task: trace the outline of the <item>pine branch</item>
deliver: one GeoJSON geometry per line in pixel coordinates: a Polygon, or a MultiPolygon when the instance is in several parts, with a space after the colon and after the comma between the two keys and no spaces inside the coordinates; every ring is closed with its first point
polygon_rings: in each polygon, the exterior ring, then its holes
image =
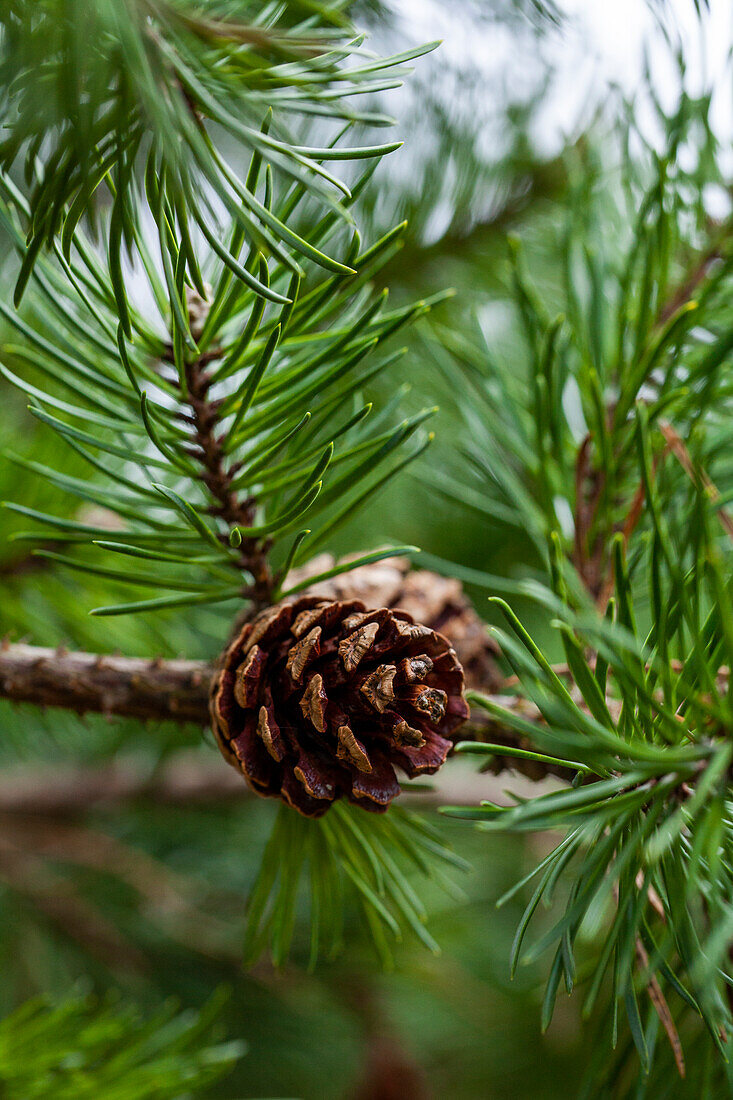
{"type": "MultiPolygon", "coordinates": [[[[0,696],[14,702],[151,721],[171,721],[206,726],[209,722],[208,696],[215,665],[204,661],[151,659],[78,652],[6,642],[0,645],[0,696]]],[[[369,606],[397,606],[410,612],[417,620],[430,623],[448,635],[463,665],[470,688],[525,721],[535,721],[541,717],[536,707],[514,694],[517,682],[503,679],[495,660],[496,648],[483,623],[468,604],[458,582],[423,569],[407,572],[408,563],[400,559],[388,559],[347,572],[317,585],[319,594],[335,599],[358,598],[369,606]]],[[[502,746],[487,763],[491,771],[515,770],[535,781],[553,775],[570,778],[569,770],[532,756],[512,755],[526,752],[530,743],[507,724],[478,710],[462,730],[463,737],[502,746]]],[[[70,792],[57,786],[55,796],[63,805],[131,797],[144,786],[139,777],[105,771],[81,780],[70,792]]],[[[216,779],[204,772],[183,782],[179,799],[206,798],[212,782],[218,796],[243,788],[238,778],[217,766],[216,779]]],[[[20,805],[39,811],[49,801],[42,784],[25,799],[20,791],[20,805]]],[[[333,566],[333,559],[323,554],[294,575],[298,580],[333,566]]],[[[165,789],[156,787],[156,797],[176,801],[180,775],[165,789]]],[[[0,813],[8,808],[0,790],[0,813]]]]}
{"type": "MultiPolygon", "coordinates": [[[[146,720],[170,720],[208,725],[208,692],[215,665],[203,661],[150,659],[76,652],[5,642],[0,645],[0,695],[13,701],[146,720]]],[[[502,681],[495,661],[496,649],[484,626],[464,596],[459,583],[426,570],[409,570],[409,563],[402,558],[385,558],[377,562],[356,567],[308,586],[302,592],[332,599],[359,599],[368,607],[399,607],[448,635],[463,664],[470,688],[492,692],[502,681]]],[[[311,579],[345,567],[324,553],[290,574],[292,581],[300,588],[311,579]]]]}
{"type": "MultiPolygon", "coordinates": [[[[168,283],[163,288],[148,255],[145,275],[161,319],[126,304],[134,338],[126,339],[117,282],[100,272],[81,229],[73,235],[83,258],[73,271],[59,251],[56,265],[40,256],[27,292],[34,321],[64,329],[53,346],[0,302],[0,312],[21,337],[24,346],[4,345],[0,373],[32,399],[32,412],[97,472],[92,481],[13,455],[10,459],[73,497],[116,513],[122,522],[111,541],[108,528],[85,522],[85,515],[52,515],[11,502],[6,506],[49,529],[45,537],[70,550],[95,541],[94,558],[51,552],[62,565],[142,587],[174,591],[95,610],[105,615],[248,598],[257,609],[272,602],[275,589],[282,590],[288,569],[303,559],[303,538],[309,534],[308,553],[314,552],[428,445],[420,427],[432,409],[389,426],[394,401],[381,411],[362,401],[363,388],[402,354],[397,350],[359,371],[362,362],[401,327],[428,310],[437,299],[387,311],[387,292],[374,296],[365,281],[387,259],[404,225],[362,251],[357,233],[349,249],[354,277],[296,276],[275,256],[271,265],[253,244],[244,269],[203,253],[201,263],[213,282],[195,290],[185,284],[183,264],[192,250],[182,215],[174,241],[167,212],[177,202],[164,177],[148,172],[148,198],[161,238],[157,245],[168,283]],[[247,271],[258,263],[260,278],[277,291],[282,308],[273,313],[252,286],[247,271]],[[21,378],[30,365],[62,390],[64,399],[21,378]],[[100,548],[112,565],[97,565],[100,548]],[[168,328],[168,340],[160,337],[158,320],[168,328]]],[[[25,203],[0,174],[0,219],[22,252],[25,203]]],[[[312,247],[323,245],[337,224],[327,217],[307,231],[312,247]]],[[[304,195],[286,195],[276,208],[288,219],[304,195]]],[[[254,188],[262,160],[255,155],[248,178],[254,188]]],[[[271,166],[266,165],[265,199],[272,203],[271,166]]],[[[20,532],[14,537],[36,541],[41,533],[20,532]]]]}
{"type": "MultiPolygon", "coordinates": [[[[80,714],[93,713],[151,721],[170,721],[206,726],[209,722],[209,686],[216,667],[206,661],[146,659],[78,652],[5,642],[0,648],[0,696],[13,702],[72,710],[80,714]]],[[[463,729],[463,736],[523,750],[528,742],[504,723],[476,714],[463,729]]],[[[535,781],[551,774],[569,776],[568,770],[545,762],[506,756],[496,750],[492,771],[517,770],[535,781]]],[[[540,717],[538,709],[519,696],[491,692],[490,686],[485,698],[529,721],[540,717]]],[[[182,797],[199,798],[199,792],[186,787],[182,797]]],[[[126,791],[125,778],[113,777],[113,788],[120,782],[126,791]]],[[[209,777],[202,776],[201,789],[209,790],[209,777]]],[[[0,813],[5,807],[0,792],[0,813]]]]}
{"type": "MultiPolygon", "coordinates": [[[[681,131],[668,119],[668,152],[663,162],[627,161],[621,193],[600,187],[593,172],[583,171],[557,264],[564,269],[563,314],[556,317],[557,301],[542,293],[517,241],[512,248],[516,313],[524,339],[526,369],[494,359],[477,324],[475,340],[448,328],[435,358],[447,367],[446,351],[463,363],[481,411],[466,403],[467,454],[472,479],[444,477],[435,488],[487,519],[526,533],[544,567],[542,581],[469,569],[442,566],[492,592],[535,601],[534,638],[507,603],[494,599],[508,626],[493,633],[517,679],[513,686],[524,702],[476,696],[472,702],[496,723],[497,736],[459,748],[502,768],[498,731],[506,725],[518,739],[506,751],[540,770],[550,764],[576,770],[571,787],[507,804],[485,800],[477,808],[443,807],[443,812],[495,832],[544,832],[563,839],[519,886],[538,876],[514,942],[511,969],[554,951],[542,1011],[542,1029],[549,1027],[559,990],[576,985],[576,948],[600,913],[610,912],[593,959],[583,951],[584,1016],[592,1013],[605,984],[613,991],[604,1014],[616,1037],[620,1010],[628,1019],[628,1051],[635,1048],[644,1075],[652,1073],[660,1024],[665,1029],[679,1073],[683,1068],[678,1028],[682,1014],[669,993],[680,994],[699,1016],[723,1052],[730,1026],[731,779],[731,698],[728,669],[733,663],[733,609],[730,555],[731,470],[725,446],[730,434],[730,223],[711,224],[698,188],[717,172],[705,102],[690,102],[690,116],[705,132],[696,176],[687,179],[676,159],[681,131]],[[566,902],[530,946],[524,937],[540,901],[548,905],[559,880],[566,882],[566,902]],[[647,989],[652,1007],[641,1016],[638,992],[647,989]],[[628,211],[628,229],[619,228],[619,201],[628,211]],[[538,621],[553,637],[537,642],[538,621]],[[567,667],[553,666],[563,647],[567,667]]],[[[601,1051],[588,1094],[598,1095],[612,1076],[601,1051]]]]}
{"type": "MultiPolygon", "coordinates": [[[[0,696],[16,702],[146,720],[168,720],[208,725],[208,692],[215,665],[206,661],[151,659],[78,652],[11,643],[7,640],[0,645],[0,696]]],[[[462,596],[461,585],[424,569],[406,574],[409,564],[399,559],[386,559],[375,564],[360,567],[316,585],[319,595],[335,599],[358,598],[369,606],[398,606],[446,631],[465,666],[471,687],[492,692],[501,680],[493,659],[495,650],[484,625],[462,596]]],[[[322,555],[291,575],[297,581],[318,574],[334,564],[330,555],[322,555]]]]}
{"type": "Polygon", "coordinates": [[[43,707],[60,707],[81,713],[96,713],[148,720],[168,720],[206,724],[208,688],[213,668],[204,661],[146,659],[95,654],[19,644],[6,644],[0,648],[0,695],[16,702],[24,702],[43,707]]]}
{"type": "MultiPolygon", "coordinates": [[[[433,47],[424,47],[382,60],[365,51],[343,13],[294,3],[275,10],[244,0],[226,5],[226,17],[202,18],[196,3],[113,5],[97,3],[32,4],[18,0],[0,12],[0,78],[6,91],[0,109],[7,131],[0,145],[0,171],[21,162],[32,215],[27,251],[15,293],[18,301],[41,250],[61,233],[68,257],[73,229],[83,215],[98,217],[97,191],[109,190],[115,211],[109,238],[110,267],[120,271],[121,247],[132,246],[137,205],[135,166],[148,150],[175,187],[177,208],[187,207],[186,222],[211,235],[209,194],[213,190],[240,230],[279,251],[293,272],[300,270],[298,257],[316,258],[329,271],[344,273],[351,269],[332,256],[315,252],[290,229],[263,211],[247,181],[240,179],[213,147],[207,127],[219,126],[253,154],[266,154],[283,179],[319,199],[325,209],[347,222],[340,198],[352,193],[321,161],[369,159],[397,149],[399,141],[346,149],[314,148],[304,143],[304,118],[314,117],[348,130],[355,124],[383,127],[393,121],[380,113],[351,106],[351,95],[383,84],[386,69],[391,84],[405,72],[404,64],[433,47]],[[274,109],[272,133],[259,133],[257,123],[266,109],[274,109]],[[31,71],[50,94],[38,95],[38,83],[26,80],[31,71]]],[[[220,251],[235,265],[238,253],[219,243],[220,251]]]]}

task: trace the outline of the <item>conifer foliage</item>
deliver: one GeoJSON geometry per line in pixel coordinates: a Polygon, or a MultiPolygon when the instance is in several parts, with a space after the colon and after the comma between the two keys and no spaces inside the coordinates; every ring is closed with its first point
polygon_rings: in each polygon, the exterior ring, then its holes
{"type": "MultiPolygon", "coordinates": [[[[509,237],[512,315],[523,363],[508,364],[463,304],[431,313],[451,292],[393,307],[381,282],[408,229],[360,230],[360,202],[382,158],[397,150],[378,102],[434,44],[379,58],[351,24],[348,3],[311,0],[9,0],[0,12],[0,228],[11,256],[13,292],[1,297],[0,372],[44,433],[48,456],[6,455],[25,478],[6,505],[28,562],[125,596],[84,608],[116,628],[134,617],[141,635],[167,637],[157,621],[181,623],[180,639],[209,639],[208,661],[152,662],[171,697],[149,718],[176,717],[176,683],[188,692],[178,725],[211,711],[213,737],[255,792],[282,800],[247,896],[244,962],[288,963],[305,927],[310,968],[350,946],[354,910],[384,966],[406,931],[435,954],[424,895],[458,896],[450,874],[468,869],[443,838],[447,817],[489,834],[547,832],[551,847],[498,904],[528,890],[508,969],[548,957],[541,1023],[549,1027],[561,988],[582,987],[583,1013],[603,1035],[586,1063],[585,1095],[669,1096],[686,1076],[696,1097],[729,1087],[731,1053],[733,618],[730,497],[731,217],[710,214],[711,191],[731,197],[707,96],[687,91],[683,48],[677,52],[679,99],[671,111],[647,88],[653,135],[637,123],[634,103],[602,120],[561,159],[566,196],[550,251],[556,282],[540,289],[530,243],[509,237]],[[477,590],[493,639],[479,627],[469,697],[448,628],[468,613],[462,599],[422,596],[423,624],[388,597],[362,600],[348,578],[417,550],[386,539],[375,500],[431,444],[432,403],[405,406],[396,336],[423,316],[420,358],[448,392],[454,434],[420,482],[461,523],[480,524],[485,562],[463,562],[459,543],[425,563],[477,590]],[[487,769],[552,779],[552,789],[444,806],[437,824],[403,805],[454,749],[487,769]],[[490,562],[497,533],[515,540],[517,566],[500,573],[490,562]],[[30,477],[40,484],[39,499],[22,498],[30,477]]],[[[31,1001],[0,1024],[0,1092],[9,1096],[175,1097],[212,1086],[242,1050],[210,1039],[219,996],[195,1018],[168,1008],[158,1016],[79,996],[60,1005],[31,1001]]],[[[33,855],[28,875],[12,842],[0,848],[0,876],[118,963],[124,937],[33,855]]],[[[99,679],[77,707],[72,682],[58,704],[140,717],[129,701],[141,666],[126,665],[126,710],[114,701],[114,668],[82,653],[67,666],[99,679]]],[[[172,882],[131,858],[122,840],[103,841],[149,906],[200,918],[172,882]]],[[[28,703],[28,670],[54,660],[5,643],[0,652],[1,694],[28,703]]],[[[110,870],[81,828],[68,823],[50,857],[110,870]]],[[[562,23],[555,5],[529,5],[540,26],[562,23]]],[[[143,731],[165,758],[167,734],[152,720],[143,731]]],[[[213,934],[201,952],[222,963],[212,913],[213,934]]],[[[417,586],[446,583],[421,570],[417,586]]]]}

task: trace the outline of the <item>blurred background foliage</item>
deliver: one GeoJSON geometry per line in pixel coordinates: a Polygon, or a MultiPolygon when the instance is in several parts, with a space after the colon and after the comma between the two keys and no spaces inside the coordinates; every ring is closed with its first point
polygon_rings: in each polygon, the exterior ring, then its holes
{"type": "MultiPolygon", "coordinates": [[[[576,1093],[593,1032],[581,1029],[577,1003],[561,999],[549,1032],[540,1035],[541,967],[525,967],[510,984],[507,959],[524,900],[518,895],[497,912],[495,902],[537,858],[539,840],[490,836],[447,822],[445,834],[474,869],[460,880],[460,899],[438,892],[426,899],[442,954],[433,958],[416,942],[397,947],[393,972],[383,974],[354,922],[345,929],[348,953],[307,972],[308,945],[298,941],[294,964],[279,973],[263,962],[246,974],[240,966],[246,901],[271,824],[274,807],[247,799],[219,805],[157,804],[143,800],[133,806],[72,816],[48,828],[41,819],[6,814],[0,847],[0,1009],[7,1014],[31,997],[102,996],[111,988],[134,1002],[149,1021],[171,997],[185,1010],[203,1010],[219,984],[230,991],[210,1041],[243,1040],[246,1053],[223,1048],[213,1060],[224,1075],[181,1078],[180,1094],[221,1097],[296,1096],[310,1100],[346,1097],[552,1097],[576,1093]]],[[[439,403],[434,447],[334,544],[335,552],[391,539],[418,544],[428,554],[505,577],[537,566],[527,534],[495,523],[436,492],[428,474],[438,468],[457,478],[467,430],[455,392],[460,369],[437,353],[436,332],[444,325],[460,336],[481,336],[506,377],[522,378],[527,369],[520,319],[513,305],[508,234],[520,234],[532,280],[552,310],[562,308],[563,227],[573,215],[578,172],[604,183],[621,169],[623,151],[612,135],[629,106],[659,130],[650,93],[658,76],[653,49],[644,88],[640,46],[636,85],[612,90],[613,67],[588,78],[587,60],[597,46],[579,6],[525,0],[363,1],[352,12],[376,50],[391,53],[443,36],[444,47],[420,61],[407,87],[380,95],[380,108],[397,117],[405,148],[383,162],[359,206],[362,235],[368,242],[405,217],[410,222],[402,248],[379,277],[396,304],[454,286],[456,297],[405,336],[410,353],[380,384],[382,400],[402,386],[409,411],[439,403]]],[[[14,640],[153,656],[214,657],[228,625],[215,608],[102,620],[88,617],[86,610],[127,595],[111,582],[56,569],[8,538],[27,525],[23,518],[4,511],[0,547],[0,629],[14,640]]],[[[8,775],[62,772],[79,760],[113,766],[131,758],[154,777],[171,753],[189,752],[192,767],[212,753],[195,728],[159,728],[2,706],[0,763],[8,775]]],[[[58,443],[26,410],[24,398],[1,380],[0,446],[42,464],[58,443]]],[[[0,497],[50,512],[61,508],[52,485],[2,462],[0,497]]],[[[676,23],[665,22],[669,43],[648,18],[633,33],[649,30],[673,58],[676,23]]],[[[0,1034],[0,1076],[12,1053],[11,1030],[0,1034]]],[[[89,475],[69,451],[67,473],[89,475]]],[[[677,76],[667,74],[663,94],[674,98],[677,76]]],[[[483,615],[486,591],[469,587],[483,615]]],[[[459,760],[449,766],[458,777],[471,771],[459,760]]],[[[730,199],[718,182],[711,203],[730,199]]],[[[52,1090],[47,1096],[86,1095],[52,1090]]]]}

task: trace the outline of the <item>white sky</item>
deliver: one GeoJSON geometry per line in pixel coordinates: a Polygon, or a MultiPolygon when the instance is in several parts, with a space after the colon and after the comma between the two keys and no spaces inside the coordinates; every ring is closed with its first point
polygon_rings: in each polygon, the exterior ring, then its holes
{"type": "MultiPolygon", "coordinates": [[[[443,42],[437,53],[416,63],[422,69],[429,66],[437,82],[441,79],[441,56],[456,72],[486,73],[488,87],[497,74],[507,74],[515,89],[532,85],[539,53],[557,62],[557,76],[541,122],[547,129],[547,143],[555,144],[558,130],[572,129],[584,110],[596,106],[610,84],[617,84],[627,93],[632,93],[643,75],[645,53],[649,56],[656,87],[669,101],[679,83],[671,68],[670,54],[647,0],[558,0],[568,17],[561,32],[546,35],[541,43],[529,35],[523,38],[496,24],[482,20],[466,5],[453,6],[449,0],[396,0],[394,7],[400,16],[406,39],[416,42],[439,39],[443,42]]],[[[714,104],[716,127],[721,135],[733,138],[733,99],[729,61],[733,39],[733,0],[710,0],[710,12],[699,22],[692,0],[665,0],[665,22],[674,43],[683,43],[690,92],[698,93],[711,84],[717,89],[714,104]]]]}
{"type": "MultiPolygon", "coordinates": [[[[713,88],[711,120],[724,151],[720,164],[733,180],[733,88],[731,58],[733,43],[733,0],[710,0],[710,10],[700,21],[691,0],[637,0],[556,0],[566,17],[560,30],[534,34],[528,22],[511,27],[486,17],[485,0],[457,4],[447,0],[392,0],[391,7],[398,21],[386,43],[376,36],[368,44],[379,52],[440,39],[440,48],[415,63],[415,76],[402,90],[385,94],[382,106],[402,124],[410,118],[410,136],[405,150],[388,159],[383,171],[397,181],[434,171],[440,138],[422,118],[424,89],[435,96],[456,133],[474,132],[476,154],[489,166],[498,163],[511,138],[504,109],[507,103],[531,102],[542,93],[532,113],[531,134],[535,151],[550,158],[590,124],[614,85],[635,102],[635,118],[652,143],[660,132],[647,96],[633,94],[642,85],[647,60],[656,94],[669,114],[676,106],[681,81],[674,57],[679,49],[685,58],[686,89],[692,96],[713,88]],[[548,86],[542,83],[547,71],[553,74],[548,86]],[[664,32],[660,29],[659,10],[664,14],[664,32]]],[[[423,239],[438,239],[454,215],[450,157],[443,162],[445,200],[436,202],[423,239]]],[[[482,201],[493,202],[490,191],[482,184],[482,201]]]]}
{"type": "MultiPolygon", "coordinates": [[[[630,93],[639,84],[647,51],[657,87],[662,96],[673,94],[677,84],[677,76],[671,72],[669,51],[656,25],[652,11],[644,0],[564,0],[564,5],[577,27],[577,53],[572,62],[574,72],[568,72],[568,85],[574,81],[581,85],[586,81],[615,82],[630,93]]],[[[729,62],[733,40],[733,5],[730,0],[711,0],[709,13],[701,21],[697,18],[692,0],[667,0],[668,23],[677,42],[681,43],[686,58],[688,90],[695,95],[710,87],[715,88],[714,105],[718,132],[729,137],[733,135],[733,100],[729,62]]]]}

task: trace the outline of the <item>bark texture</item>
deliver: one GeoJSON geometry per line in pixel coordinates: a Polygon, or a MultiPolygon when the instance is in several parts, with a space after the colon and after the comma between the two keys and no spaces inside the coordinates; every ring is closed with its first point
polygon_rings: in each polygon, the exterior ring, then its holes
{"type": "Polygon", "coordinates": [[[3,643],[0,647],[0,696],[42,707],[59,707],[83,714],[89,712],[137,718],[143,720],[168,720],[206,724],[208,717],[208,691],[213,669],[207,662],[183,660],[152,660],[70,651],[19,644],[3,643]]]}

